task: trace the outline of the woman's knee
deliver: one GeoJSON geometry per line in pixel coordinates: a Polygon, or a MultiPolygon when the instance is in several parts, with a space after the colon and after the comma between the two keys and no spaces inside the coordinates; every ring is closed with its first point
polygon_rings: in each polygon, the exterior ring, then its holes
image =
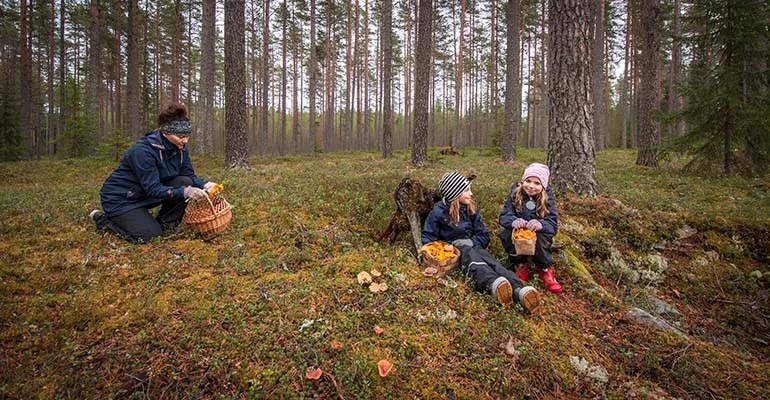
{"type": "Polygon", "coordinates": [[[140,230],[132,233],[132,236],[137,239],[138,242],[143,243],[147,243],[158,237],[162,236],[162,230],[161,225],[157,224],[156,225],[148,226],[144,227],[140,230]]]}
{"type": "Polygon", "coordinates": [[[176,186],[174,187],[183,186],[190,186],[194,185],[192,179],[188,176],[181,176],[181,175],[174,178],[167,183],[168,186],[176,186]]]}

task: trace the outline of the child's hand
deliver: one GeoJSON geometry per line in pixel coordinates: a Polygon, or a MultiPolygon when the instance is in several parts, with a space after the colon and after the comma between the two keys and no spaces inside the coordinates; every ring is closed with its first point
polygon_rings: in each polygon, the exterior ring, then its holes
{"type": "Polygon", "coordinates": [[[512,228],[515,230],[523,228],[527,225],[527,221],[521,218],[516,218],[512,223],[512,228]]]}
{"type": "Polygon", "coordinates": [[[458,247],[464,246],[473,247],[473,241],[470,239],[457,239],[452,242],[452,244],[456,247],[460,248],[458,247]]]}
{"type": "Polygon", "coordinates": [[[536,219],[532,219],[532,220],[527,221],[526,226],[529,229],[536,232],[542,230],[542,223],[536,219]]]}

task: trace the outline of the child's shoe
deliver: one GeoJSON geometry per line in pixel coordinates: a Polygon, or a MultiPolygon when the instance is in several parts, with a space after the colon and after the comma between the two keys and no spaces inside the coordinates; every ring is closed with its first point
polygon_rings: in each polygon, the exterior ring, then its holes
{"type": "Polygon", "coordinates": [[[538,292],[534,287],[530,286],[526,286],[517,290],[517,297],[519,302],[527,312],[534,315],[540,312],[539,296],[538,292]]]}
{"type": "Polygon", "coordinates": [[[511,284],[505,277],[499,276],[493,283],[491,288],[492,294],[497,300],[501,304],[505,306],[509,306],[513,304],[513,290],[511,284]]]}
{"type": "Polygon", "coordinates": [[[520,264],[516,270],[515,272],[516,274],[523,283],[527,280],[529,272],[529,266],[526,264],[520,264]]]}
{"type": "Polygon", "coordinates": [[[540,278],[546,286],[547,290],[553,293],[562,293],[562,285],[558,283],[552,272],[552,267],[544,269],[538,269],[538,274],[540,278]]]}

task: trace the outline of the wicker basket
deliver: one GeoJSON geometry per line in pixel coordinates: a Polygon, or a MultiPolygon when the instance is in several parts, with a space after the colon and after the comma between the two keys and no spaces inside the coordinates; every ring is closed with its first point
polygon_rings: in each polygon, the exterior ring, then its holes
{"type": "MultiPolygon", "coordinates": [[[[450,259],[442,260],[437,260],[429,253],[425,251],[422,251],[423,257],[423,267],[426,268],[430,267],[435,268],[437,272],[431,276],[438,278],[444,277],[445,276],[459,265],[460,259],[460,251],[455,247],[456,256],[450,259]]],[[[443,245],[450,245],[447,243],[438,241],[443,245]]]]}
{"type": "Polygon", "coordinates": [[[206,201],[200,200],[192,201],[187,205],[183,219],[184,223],[191,226],[198,232],[208,238],[212,237],[223,232],[228,226],[232,218],[231,207],[229,203],[220,195],[211,198],[207,196],[206,201]]]}

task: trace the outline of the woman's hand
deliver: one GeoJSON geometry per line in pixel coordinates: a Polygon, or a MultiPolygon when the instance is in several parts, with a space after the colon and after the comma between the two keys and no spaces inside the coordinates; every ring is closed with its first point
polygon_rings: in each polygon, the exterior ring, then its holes
{"type": "Polygon", "coordinates": [[[218,184],[210,181],[206,183],[203,188],[205,191],[209,191],[211,188],[216,186],[218,184]]]}
{"type": "Polygon", "coordinates": [[[190,186],[186,186],[184,189],[184,197],[187,199],[194,199],[192,200],[202,199],[207,197],[207,193],[202,189],[196,187],[190,186]]]}

